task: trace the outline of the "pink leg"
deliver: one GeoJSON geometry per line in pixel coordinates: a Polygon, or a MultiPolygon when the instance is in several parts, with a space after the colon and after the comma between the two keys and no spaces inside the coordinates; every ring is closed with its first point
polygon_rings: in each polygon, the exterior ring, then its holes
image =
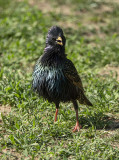
{"type": "Polygon", "coordinates": [[[56,107],[55,118],[54,122],[58,121],[57,120],[58,109],[56,107]]]}
{"type": "Polygon", "coordinates": [[[73,130],[73,132],[74,132],[78,131],[78,133],[81,128],[82,128],[80,124],[79,126],[78,115],[78,109],[74,110],[76,111],[76,124],[73,130]]]}

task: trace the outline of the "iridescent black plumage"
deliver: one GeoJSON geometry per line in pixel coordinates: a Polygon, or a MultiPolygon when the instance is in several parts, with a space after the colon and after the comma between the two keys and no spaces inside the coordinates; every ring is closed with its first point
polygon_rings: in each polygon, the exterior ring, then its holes
{"type": "MultiPolygon", "coordinates": [[[[63,102],[72,101],[77,112],[78,106],[76,100],[78,100],[80,104],[92,105],[90,101],[88,100],[84,94],[82,83],[80,78],[73,63],[68,59],[67,58],[65,52],[65,44],[66,40],[63,34],[63,33],[62,29],[56,26],[53,26],[49,31],[46,40],[46,46],[44,50],[44,54],[40,57],[36,64],[33,74],[33,87],[39,94],[41,96],[48,100],[50,102],[54,102],[56,105],[57,110],[60,102],[63,102]]],[[[77,127],[76,130],[78,130],[77,127]]]]}

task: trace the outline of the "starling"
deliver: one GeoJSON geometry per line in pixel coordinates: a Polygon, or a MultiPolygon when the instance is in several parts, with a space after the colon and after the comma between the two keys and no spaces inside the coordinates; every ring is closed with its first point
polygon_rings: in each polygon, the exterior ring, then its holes
{"type": "Polygon", "coordinates": [[[92,104],[87,98],[84,93],[82,82],[74,65],[67,57],[65,53],[65,45],[66,41],[65,37],[61,28],[57,26],[52,26],[48,33],[46,40],[46,47],[45,47],[43,55],[39,58],[35,66],[33,73],[33,89],[41,96],[46,99],[50,102],[54,102],[56,106],[55,121],[57,120],[57,116],[60,102],[67,102],[71,101],[73,103],[76,114],[76,124],[73,130],[74,132],[79,130],[82,127],[79,125],[78,116],[78,108],[77,99],[81,105],[82,104],[92,106],[92,104]]]}

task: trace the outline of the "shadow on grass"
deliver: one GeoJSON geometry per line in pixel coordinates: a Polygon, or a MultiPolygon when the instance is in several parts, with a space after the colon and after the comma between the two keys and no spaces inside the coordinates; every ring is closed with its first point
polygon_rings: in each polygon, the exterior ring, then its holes
{"type": "MultiPolygon", "coordinates": [[[[99,113],[95,115],[86,116],[86,117],[82,115],[80,115],[79,120],[79,122],[83,129],[87,129],[93,126],[95,129],[100,130],[98,129],[102,130],[100,129],[111,130],[115,130],[119,128],[119,119],[115,119],[114,117],[107,116],[109,115],[106,115],[101,113],[103,112],[99,113]]],[[[72,117],[74,118],[70,121],[74,121],[75,117],[72,117]]]]}
{"type": "Polygon", "coordinates": [[[104,121],[105,121],[105,125],[106,123],[107,125],[105,129],[108,130],[115,130],[119,128],[119,119],[116,119],[112,117],[107,116],[104,121]]]}

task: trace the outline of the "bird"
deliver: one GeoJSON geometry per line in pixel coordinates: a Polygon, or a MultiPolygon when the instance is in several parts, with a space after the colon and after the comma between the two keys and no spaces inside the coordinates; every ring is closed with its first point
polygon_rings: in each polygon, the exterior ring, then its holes
{"type": "Polygon", "coordinates": [[[46,39],[46,43],[45,48],[43,53],[37,61],[32,75],[33,79],[32,80],[32,86],[34,91],[38,93],[40,97],[43,97],[46,101],[47,99],[50,103],[54,103],[56,107],[55,117],[54,122],[58,121],[57,120],[58,111],[60,102],[72,102],[73,104],[76,115],[76,124],[74,128],[73,127],[73,132],[79,131],[81,127],[79,123],[78,110],[78,105],[77,101],[81,104],[87,105],[89,106],[93,106],[92,104],[85,95],[81,79],[73,63],[70,59],[68,59],[66,54],[65,53],[65,49],[66,39],[64,35],[63,30],[58,26],[52,26],[49,30],[46,39]]]}

